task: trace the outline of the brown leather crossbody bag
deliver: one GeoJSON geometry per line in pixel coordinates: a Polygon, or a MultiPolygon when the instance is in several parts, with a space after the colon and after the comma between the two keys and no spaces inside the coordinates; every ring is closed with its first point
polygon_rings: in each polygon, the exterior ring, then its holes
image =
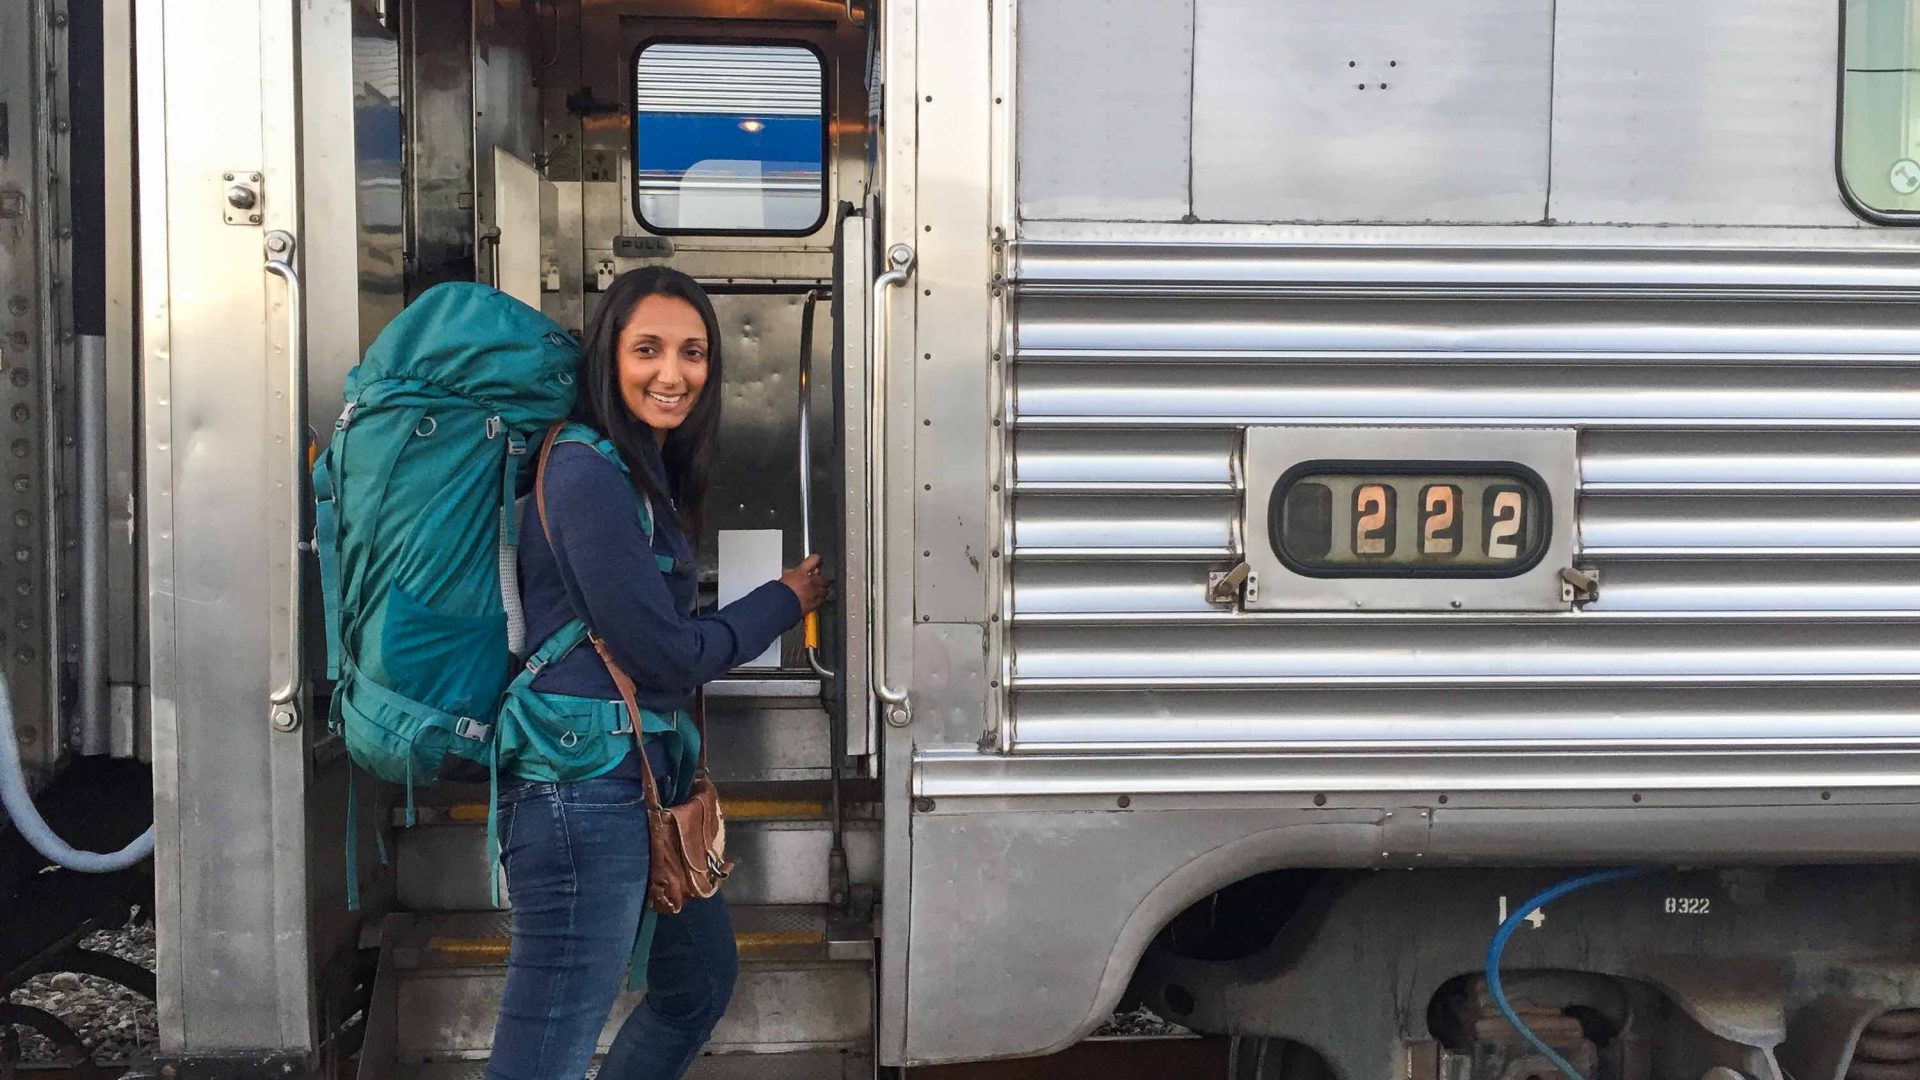
{"type": "MultiPolygon", "coordinates": [[[[643,771],[650,849],[648,905],[662,914],[677,914],[690,899],[713,897],[735,865],[725,860],[725,825],[717,792],[708,775],[703,692],[697,693],[693,713],[700,744],[698,765],[689,798],[676,806],[664,806],[655,776],[645,752],[641,710],[637,704],[635,686],[597,634],[589,631],[589,638],[621,694],[643,771]]],[[[546,509],[544,480],[549,457],[562,425],[554,425],[541,448],[535,479],[535,500],[543,531],[552,544],[546,509]]]]}

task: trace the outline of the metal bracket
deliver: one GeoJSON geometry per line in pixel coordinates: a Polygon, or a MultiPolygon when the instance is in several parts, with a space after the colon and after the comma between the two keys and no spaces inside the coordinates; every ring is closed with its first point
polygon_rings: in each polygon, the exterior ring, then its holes
{"type": "Polygon", "coordinates": [[[1598,600],[1599,580],[1599,570],[1585,570],[1573,567],[1567,567],[1560,570],[1561,596],[1563,602],[1575,604],[1586,604],[1598,600]]]}
{"type": "Polygon", "coordinates": [[[260,172],[252,170],[225,171],[222,175],[223,208],[224,222],[229,225],[242,226],[257,225],[262,222],[263,178],[260,172]]]}
{"type": "Polygon", "coordinates": [[[1231,606],[1239,602],[1243,586],[1249,583],[1252,575],[1250,564],[1246,562],[1241,562],[1231,570],[1210,572],[1208,576],[1207,597],[1208,602],[1213,604],[1231,606]]]}

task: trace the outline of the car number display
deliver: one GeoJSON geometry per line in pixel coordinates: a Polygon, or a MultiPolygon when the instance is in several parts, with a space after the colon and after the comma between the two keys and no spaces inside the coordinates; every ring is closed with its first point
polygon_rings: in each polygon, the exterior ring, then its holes
{"type": "Polygon", "coordinates": [[[1311,461],[1295,466],[1279,479],[1268,502],[1268,532],[1273,549],[1291,570],[1309,576],[1510,576],[1525,572],[1541,559],[1549,535],[1553,506],[1543,484],[1530,469],[1512,462],[1431,463],[1387,461],[1311,461]]]}

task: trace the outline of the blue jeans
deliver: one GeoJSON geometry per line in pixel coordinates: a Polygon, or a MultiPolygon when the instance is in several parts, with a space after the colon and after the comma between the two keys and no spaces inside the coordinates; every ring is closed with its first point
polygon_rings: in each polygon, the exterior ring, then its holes
{"type": "MultiPolygon", "coordinates": [[[[650,874],[643,784],[632,778],[606,777],[574,783],[503,782],[499,800],[503,856],[511,899],[511,947],[507,977],[486,1080],[578,1080],[584,1076],[612,1006],[624,984],[650,874]]],[[[651,949],[645,997],[623,1024],[598,1074],[602,1080],[678,1080],[692,1064],[730,1000],[738,963],[726,902],[717,896],[691,902],[676,916],[659,916],[651,949]]]]}

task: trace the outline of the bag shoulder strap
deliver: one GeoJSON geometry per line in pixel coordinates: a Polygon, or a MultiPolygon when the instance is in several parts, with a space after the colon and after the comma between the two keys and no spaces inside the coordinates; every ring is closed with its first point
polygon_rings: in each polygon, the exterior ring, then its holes
{"type": "MultiPolygon", "coordinates": [[[[600,657],[620,693],[625,706],[637,753],[641,759],[645,794],[649,807],[657,812],[664,809],[656,780],[645,752],[642,716],[637,701],[634,683],[612,655],[598,635],[589,629],[586,636],[600,657]]],[[[545,496],[545,478],[552,450],[560,439],[565,424],[556,424],[548,433],[542,446],[536,468],[534,490],[536,508],[544,535],[551,546],[552,540],[545,496]]],[[[702,743],[702,767],[704,771],[704,737],[702,743]]]]}

